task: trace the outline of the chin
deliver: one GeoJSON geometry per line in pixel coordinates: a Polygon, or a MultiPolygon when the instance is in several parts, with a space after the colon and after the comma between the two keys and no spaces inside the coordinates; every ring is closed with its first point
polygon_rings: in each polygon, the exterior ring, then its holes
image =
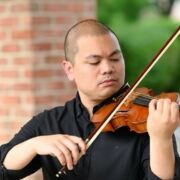
{"type": "Polygon", "coordinates": [[[116,88],[117,89],[114,88],[112,89],[108,89],[105,91],[100,93],[100,98],[101,96],[103,100],[108,98],[114,94],[120,89],[116,88]]]}

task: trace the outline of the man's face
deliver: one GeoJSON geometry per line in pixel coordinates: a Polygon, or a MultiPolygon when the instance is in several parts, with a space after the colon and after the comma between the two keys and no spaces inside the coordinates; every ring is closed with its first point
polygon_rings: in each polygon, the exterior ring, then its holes
{"type": "Polygon", "coordinates": [[[80,37],[77,42],[78,50],[74,58],[74,62],[71,68],[69,79],[74,80],[77,86],[81,99],[91,100],[99,102],[107,98],[119,90],[124,83],[125,73],[124,60],[120,48],[118,41],[113,34],[106,34],[104,35],[100,35],[96,36],[92,35],[84,36],[80,37]]]}

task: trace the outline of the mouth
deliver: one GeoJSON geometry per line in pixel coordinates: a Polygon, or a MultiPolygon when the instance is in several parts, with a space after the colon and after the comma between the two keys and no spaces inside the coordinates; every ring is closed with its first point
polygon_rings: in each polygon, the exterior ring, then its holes
{"type": "Polygon", "coordinates": [[[117,80],[113,79],[109,79],[105,80],[99,83],[101,85],[104,87],[112,86],[116,84],[117,82],[117,80]]]}

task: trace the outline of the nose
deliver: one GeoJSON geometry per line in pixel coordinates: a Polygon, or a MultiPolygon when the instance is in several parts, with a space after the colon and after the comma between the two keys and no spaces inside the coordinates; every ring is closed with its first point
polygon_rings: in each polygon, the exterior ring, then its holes
{"type": "Polygon", "coordinates": [[[112,74],[114,70],[114,67],[112,63],[108,60],[105,60],[101,62],[101,68],[100,66],[101,70],[101,74],[112,74]]]}

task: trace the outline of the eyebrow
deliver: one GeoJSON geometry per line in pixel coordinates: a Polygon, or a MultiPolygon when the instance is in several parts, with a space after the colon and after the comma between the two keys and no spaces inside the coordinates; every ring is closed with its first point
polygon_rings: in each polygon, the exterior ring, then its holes
{"type": "Polygon", "coordinates": [[[108,57],[110,57],[117,54],[121,54],[122,53],[121,50],[117,49],[111,53],[108,57]]]}
{"type": "MultiPolygon", "coordinates": [[[[122,53],[121,50],[117,49],[116,50],[109,54],[108,57],[109,57],[113,56],[117,54],[121,54],[122,53]]],[[[102,56],[94,54],[87,56],[86,59],[97,58],[101,58],[102,56]]]]}

